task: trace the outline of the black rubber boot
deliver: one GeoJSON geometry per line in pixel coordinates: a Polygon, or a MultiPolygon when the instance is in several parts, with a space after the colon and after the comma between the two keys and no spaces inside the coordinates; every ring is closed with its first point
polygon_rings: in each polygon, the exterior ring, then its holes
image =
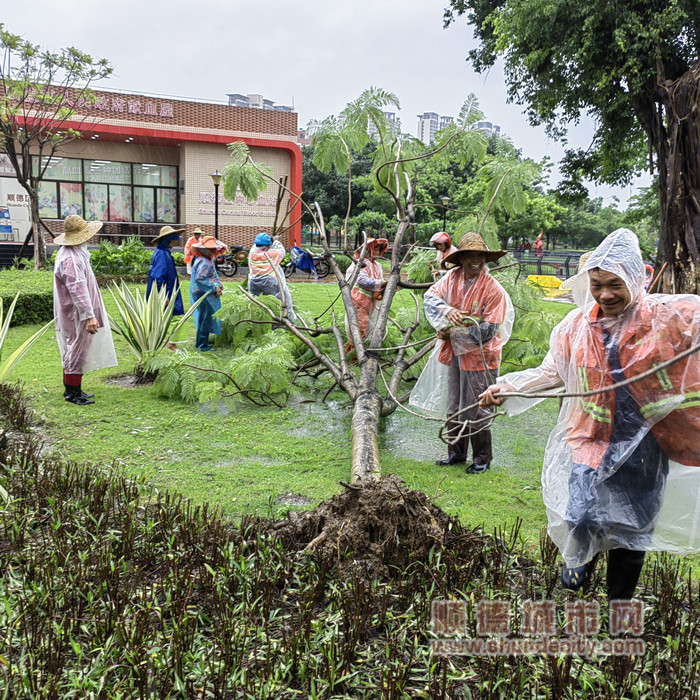
{"type": "Polygon", "coordinates": [[[619,548],[610,550],[608,554],[607,582],[608,600],[627,600],[632,599],[642,570],[646,552],[619,548]]]}
{"type": "Polygon", "coordinates": [[[82,391],[80,386],[74,386],[66,385],[65,400],[76,405],[90,405],[96,402],[82,396],[82,391]]]}
{"type": "MultiPolygon", "coordinates": [[[[94,393],[87,393],[83,391],[82,392],[82,388],[80,388],[80,396],[85,399],[90,399],[94,397],[94,393]]],[[[65,389],[64,392],[64,398],[66,398],[67,399],[69,395],[68,386],[64,384],[65,389]]]]}

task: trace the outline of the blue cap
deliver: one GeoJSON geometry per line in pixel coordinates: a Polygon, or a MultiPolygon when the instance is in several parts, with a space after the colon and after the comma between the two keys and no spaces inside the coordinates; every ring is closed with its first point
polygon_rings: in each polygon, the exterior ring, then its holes
{"type": "Polygon", "coordinates": [[[255,246],[270,246],[272,243],[272,239],[267,233],[261,232],[256,235],[254,242],[255,246]]]}

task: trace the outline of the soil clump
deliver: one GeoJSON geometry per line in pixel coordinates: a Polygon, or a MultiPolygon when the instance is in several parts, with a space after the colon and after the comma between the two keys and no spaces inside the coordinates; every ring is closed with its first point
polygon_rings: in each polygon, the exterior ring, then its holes
{"type": "Polygon", "coordinates": [[[340,483],[345,487],[341,493],[321,503],[313,510],[289,513],[288,518],[273,525],[273,529],[289,551],[308,551],[319,561],[331,566],[363,568],[368,574],[391,577],[401,573],[412,561],[427,561],[431,549],[448,548],[462,550],[472,558],[479,557],[488,539],[480,530],[466,530],[454,519],[438,507],[422,492],[406,488],[398,476],[388,475],[379,480],[355,485],[340,483]]]}

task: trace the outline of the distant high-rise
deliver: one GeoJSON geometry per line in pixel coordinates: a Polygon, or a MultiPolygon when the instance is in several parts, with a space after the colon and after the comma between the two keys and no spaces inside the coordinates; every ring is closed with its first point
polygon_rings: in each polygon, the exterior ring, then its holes
{"type": "Polygon", "coordinates": [[[496,134],[500,134],[501,127],[488,121],[479,121],[474,124],[473,128],[482,130],[489,136],[496,134]]]}
{"type": "Polygon", "coordinates": [[[244,95],[235,93],[233,94],[228,94],[229,102],[229,106],[243,107],[267,110],[289,112],[294,112],[294,108],[290,106],[277,105],[271,100],[263,98],[263,96],[258,94],[252,94],[244,95]]]}
{"type": "MultiPolygon", "coordinates": [[[[454,122],[454,118],[450,116],[440,115],[434,112],[426,112],[418,117],[419,121],[418,126],[417,137],[426,144],[430,143],[434,140],[434,136],[436,132],[443,129],[454,122]]],[[[489,136],[496,134],[500,134],[500,126],[488,121],[479,121],[472,126],[473,129],[479,129],[485,132],[489,136]]]]}
{"type": "MultiPolygon", "coordinates": [[[[384,114],[387,119],[389,123],[389,128],[391,133],[395,133],[399,123],[396,118],[396,114],[393,112],[384,112],[384,114]]],[[[370,119],[368,122],[368,133],[371,137],[378,132],[373,122],[370,119]]]]}
{"type": "Polygon", "coordinates": [[[441,117],[436,112],[426,112],[423,114],[418,116],[419,121],[418,125],[417,138],[427,145],[433,141],[434,134],[438,131],[441,117]]]}

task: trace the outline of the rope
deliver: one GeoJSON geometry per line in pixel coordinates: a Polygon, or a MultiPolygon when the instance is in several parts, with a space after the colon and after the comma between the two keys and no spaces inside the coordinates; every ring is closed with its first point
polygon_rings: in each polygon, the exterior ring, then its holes
{"type": "MultiPolygon", "coordinates": [[[[516,397],[530,399],[541,399],[556,398],[560,400],[566,398],[580,398],[598,395],[603,393],[612,392],[653,375],[665,369],[699,351],[700,343],[691,347],[675,357],[660,364],[640,374],[603,388],[581,392],[559,392],[554,394],[538,392],[499,392],[498,397],[505,398],[516,397]]],[[[504,412],[497,412],[494,408],[494,413],[479,419],[459,421],[458,419],[461,414],[476,409],[479,405],[478,401],[447,417],[439,432],[440,440],[447,444],[454,444],[465,437],[470,437],[490,427],[497,416],[507,415],[504,412]],[[459,431],[456,437],[452,437],[451,432],[458,427],[459,431]],[[481,426],[477,425],[488,421],[488,424],[481,426]]]]}

